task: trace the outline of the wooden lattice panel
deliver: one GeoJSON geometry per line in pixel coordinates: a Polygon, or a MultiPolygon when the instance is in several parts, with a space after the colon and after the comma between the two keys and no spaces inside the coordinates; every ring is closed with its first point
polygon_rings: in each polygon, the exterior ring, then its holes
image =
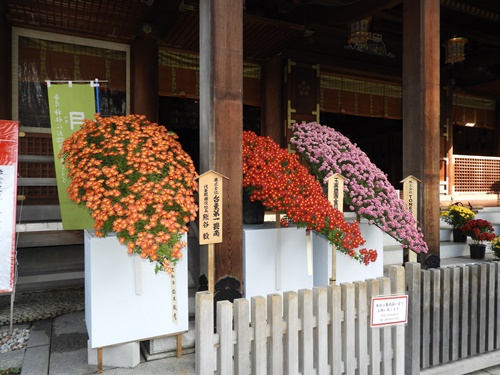
{"type": "Polygon", "coordinates": [[[454,159],[455,167],[455,192],[475,192],[496,193],[500,193],[500,158],[488,157],[458,156],[455,155],[454,159]]]}
{"type": "Polygon", "coordinates": [[[18,173],[20,177],[35,178],[55,178],[56,176],[55,171],[55,167],[53,163],[20,163],[18,167],[18,173]]]}
{"type": "MultiPolygon", "coordinates": [[[[25,179],[35,178],[55,178],[55,167],[53,161],[48,161],[49,157],[53,158],[53,151],[51,135],[44,133],[28,133],[23,137],[19,137],[19,149],[20,161],[18,165],[18,176],[25,179]],[[29,156],[29,158],[23,158],[23,156],[29,156]]],[[[42,205],[59,204],[58,195],[56,186],[18,186],[18,194],[26,197],[22,204],[31,205],[42,205]]]]}
{"type": "Polygon", "coordinates": [[[26,136],[19,138],[19,155],[53,155],[52,140],[50,134],[45,134],[41,133],[33,134],[27,133],[26,136]]]}
{"type": "Polygon", "coordinates": [[[18,187],[18,195],[26,197],[22,204],[31,205],[54,205],[59,204],[57,188],[56,186],[25,186],[21,187],[18,187]]]}

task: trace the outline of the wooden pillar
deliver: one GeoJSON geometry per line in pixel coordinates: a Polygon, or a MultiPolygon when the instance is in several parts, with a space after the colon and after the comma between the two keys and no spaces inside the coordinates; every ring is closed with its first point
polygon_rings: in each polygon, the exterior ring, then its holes
{"type": "Polygon", "coordinates": [[[11,27],[3,15],[0,15],[0,51],[2,51],[2,57],[0,60],[0,119],[4,119],[7,120],[12,119],[11,90],[11,73],[11,53],[12,49],[11,44],[11,27]]]}
{"type": "Polygon", "coordinates": [[[142,115],[145,115],[149,121],[154,122],[158,121],[158,63],[158,46],[156,36],[152,33],[141,33],[136,37],[131,46],[131,109],[130,113],[142,115]]]}
{"type": "Polygon", "coordinates": [[[215,282],[228,275],[242,281],[242,155],[243,103],[242,99],[243,75],[243,10],[241,1],[221,0],[205,0],[200,2],[200,174],[210,170],[214,170],[229,178],[225,185],[223,205],[223,242],[215,245],[215,282]]]}
{"type": "MultiPolygon", "coordinates": [[[[427,255],[434,254],[440,256],[439,223],[439,120],[440,98],[439,86],[440,80],[440,0],[403,0],[403,45],[405,46],[403,56],[403,177],[412,175],[421,180],[419,195],[421,198],[419,202],[418,218],[423,230],[425,240],[430,248],[427,255]]],[[[422,255],[422,263],[427,256],[422,255]]]]}
{"type": "Polygon", "coordinates": [[[263,136],[268,136],[278,144],[285,146],[287,145],[283,143],[283,138],[282,131],[283,127],[282,100],[283,95],[282,90],[283,85],[282,80],[283,75],[281,59],[274,57],[263,64],[262,87],[262,101],[261,132],[263,136]]]}

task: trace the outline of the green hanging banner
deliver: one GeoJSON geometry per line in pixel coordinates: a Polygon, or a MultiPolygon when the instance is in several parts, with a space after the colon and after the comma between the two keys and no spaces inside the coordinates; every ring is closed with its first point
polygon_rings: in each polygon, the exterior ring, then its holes
{"type": "Polygon", "coordinates": [[[61,160],[57,156],[62,146],[63,141],[67,138],[74,132],[80,129],[84,119],[94,119],[95,109],[94,87],[90,83],[82,84],[69,83],[63,84],[52,84],[47,80],[48,97],[50,116],[53,148],[59,201],[63,226],[64,230],[89,229],[94,227],[94,220],[90,215],[89,211],[70,200],[67,193],[67,189],[70,183],[70,179],[67,175],[67,171],[62,164],[61,160]]]}

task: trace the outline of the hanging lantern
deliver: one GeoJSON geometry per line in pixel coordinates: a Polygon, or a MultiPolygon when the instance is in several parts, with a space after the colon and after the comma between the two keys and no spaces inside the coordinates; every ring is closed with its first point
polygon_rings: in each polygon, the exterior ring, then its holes
{"type": "Polygon", "coordinates": [[[465,44],[467,43],[468,39],[464,37],[454,37],[447,40],[443,44],[445,48],[445,64],[451,63],[451,64],[460,62],[464,61],[465,57],[465,44]]]}
{"type": "Polygon", "coordinates": [[[366,18],[353,22],[349,25],[349,31],[348,44],[366,44],[370,36],[370,32],[368,31],[369,27],[372,18],[371,16],[366,18]]]}

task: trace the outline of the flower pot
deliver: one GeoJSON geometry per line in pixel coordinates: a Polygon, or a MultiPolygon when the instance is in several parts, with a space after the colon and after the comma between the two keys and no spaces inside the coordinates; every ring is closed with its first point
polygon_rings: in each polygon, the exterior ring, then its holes
{"type": "Polygon", "coordinates": [[[242,200],[243,212],[243,224],[260,224],[264,223],[265,211],[264,207],[260,201],[256,201],[252,202],[247,192],[243,190],[242,200]]]}
{"type": "Polygon", "coordinates": [[[453,242],[458,243],[465,243],[467,239],[467,236],[459,229],[453,229],[453,242]]]}
{"type": "Polygon", "coordinates": [[[485,257],[485,253],[486,245],[482,244],[471,244],[469,245],[470,251],[470,258],[473,259],[484,259],[485,257]]]}

